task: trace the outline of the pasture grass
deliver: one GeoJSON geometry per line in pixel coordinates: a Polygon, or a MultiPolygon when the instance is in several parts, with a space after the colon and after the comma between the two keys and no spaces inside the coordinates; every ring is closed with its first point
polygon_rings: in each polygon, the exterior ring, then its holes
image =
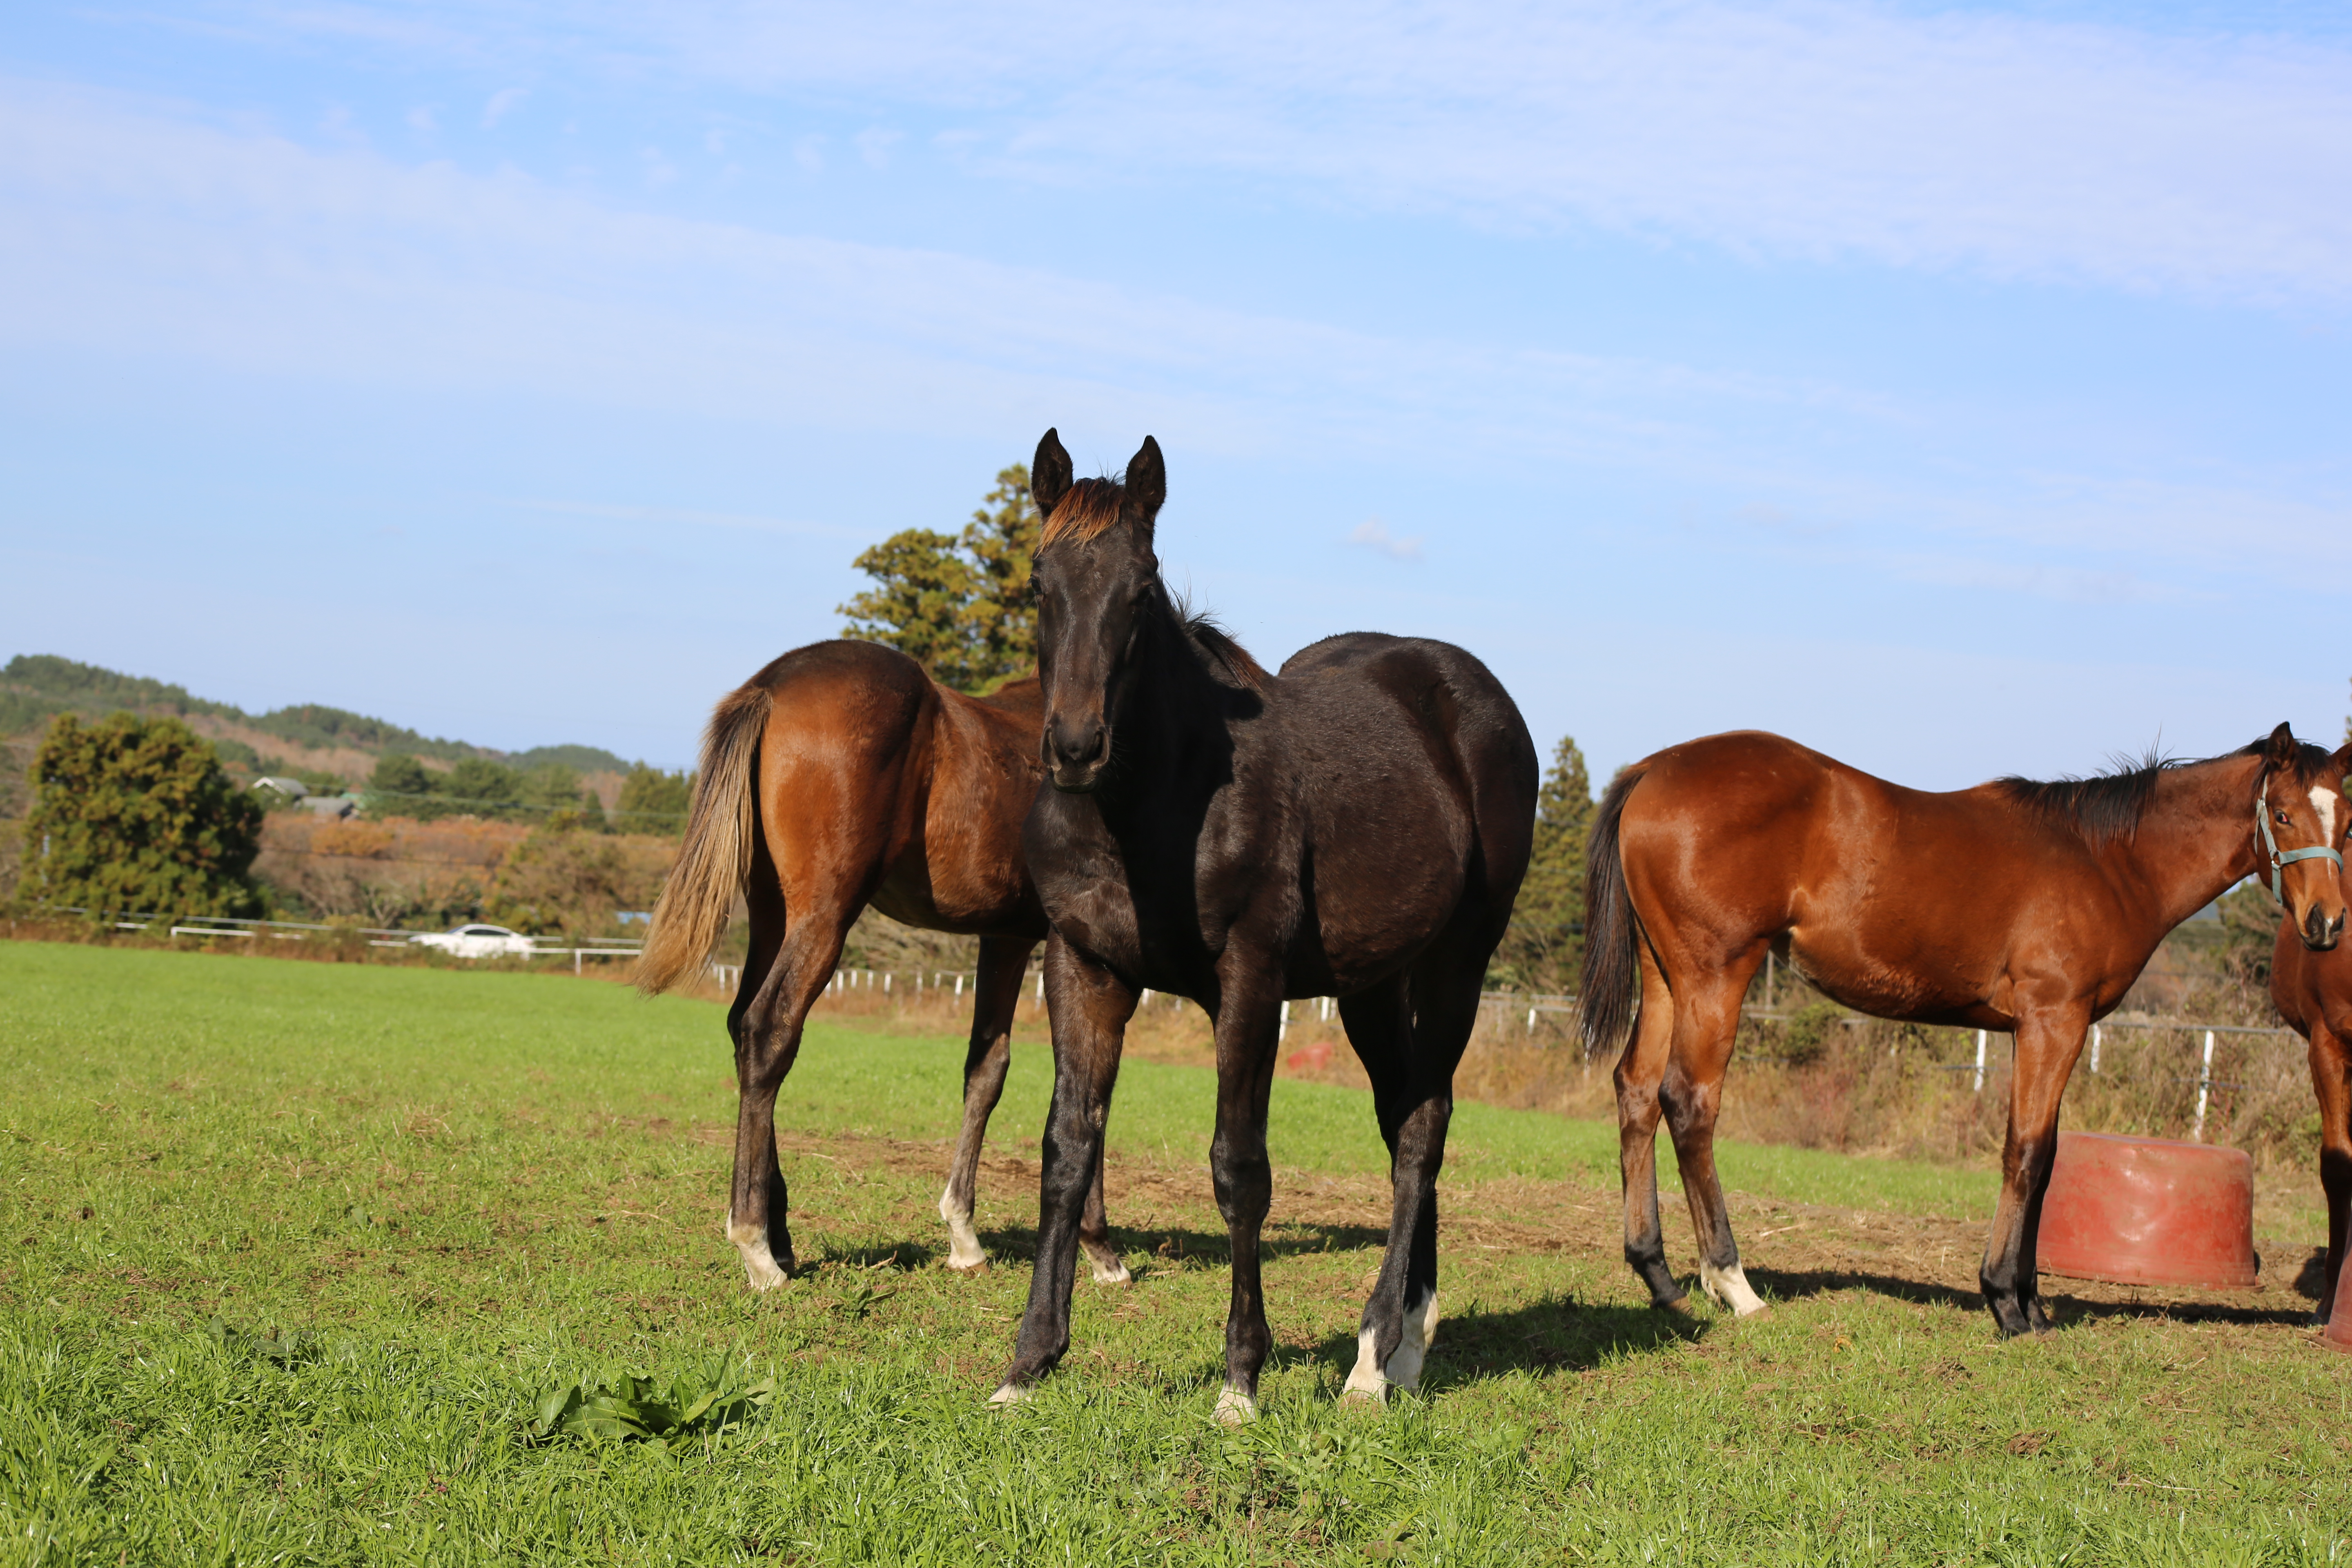
{"type": "Polygon", "coordinates": [[[2334,1563],[2352,1558],[2352,1360],[2318,1347],[2291,1294],[2143,1300],[2052,1283],[2065,1331],[2004,1346],[1969,1289],[1990,1173],[1738,1145],[1721,1154],[1753,1275],[1777,1304],[1755,1321],[1652,1312],[1615,1254],[1614,1135],[1602,1124],[1463,1105],[1444,1177],[1444,1321],[1422,1396],[1374,1412],[1335,1405],[1385,1225],[1383,1159],[1360,1091],[1278,1080],[1268,1295],[1277,1344],[1255,1426],[1213,1426],[1228,1269],[1203,1166],[1212,1086],[1202,1068],[1130,1062],[1110,1123],[1112,1223],[1139,1278],[1129,1288],[1079,1286],[1070,1360],[1029,1405],[987,1410],[1027,1288],[1046,1053],[1019,1051],[982,1179],[982,1229],[997,1264],[975,1278],[946,1271],[934,1205],[955,1117],[961,1043],[814,1026],[779,1115],[803,1269],[784,1289],[752,1297],[718,1232],[735,1098],[718,1006],[545,976],[308,964],[28,942],[0,946],[0,1562],[1621,1563],[2334,1563]],[[767,1397],[655,1445],[531,1433],[542,1394],[633,1373],[767,1397]]]}

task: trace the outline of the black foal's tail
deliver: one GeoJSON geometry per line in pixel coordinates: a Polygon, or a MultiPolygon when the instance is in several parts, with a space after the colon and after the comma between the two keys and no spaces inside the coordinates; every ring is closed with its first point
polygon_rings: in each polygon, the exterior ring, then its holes
{"type": "Polygon", "coordinates": [[[1633,1024],[1638,1004],[1637,928],[1624,879],[1620,841],[1620,820],[1627,799],[1648,771],[1647,762],[1624,768],[1612,781],[1600,804],[1587,850],[1585,932],[1581,982],[1581,1027],[1588,1053],[1613,1049],[1633,1024]]]}

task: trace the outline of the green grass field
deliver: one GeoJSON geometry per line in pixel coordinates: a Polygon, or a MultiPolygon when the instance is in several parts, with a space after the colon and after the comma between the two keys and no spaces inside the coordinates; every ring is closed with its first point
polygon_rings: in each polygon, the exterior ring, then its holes
{"type": "Polygon", "coordinates": [[[1647,1310],[1615,1251],[1613,1131],[1597,1124],[1464,1106],[1444,1179],[1444,1321],[1422,1396],[1374,1412],[1335,1405],[1384,1219],[1381,1154],[1362,1095],[1321,1085],[1276,1084],[1267,1415],[1248,1429],[1213,1426],[1227,1271],[1203,1163],[1212,1087],[1204,1070],[1130,1063],[1111,1124],[1112,1222],[1140,1277],[1129,1288],[1079,1287],[1072,1356],[1038,1400],[1008,1413],[985,1408],[1028,1286],[1036,1135],[1051,1071],[1042,1049],[1018,1056],[982,1192],[992,1272],[950,1274],[933,1207],[954,1117],[961,1044],[816,1026],[779,1112],[803,1271],[786,1289],[754,1298],[719,1234],[734,1100],[719,1008],[562,978],[0,943],[0,1562],[1625,1563],[2352,1562],[2352,1360],[2319,1348],[2282,1290],[2184,1312],[2108,1296],[2062,1301],[2060,1335],[2002,1346],[1965,1291],[1991,1174],[1760,1148],[1723,1152],[1752,1272],[1777,1303],[1762,1320],[1675,1321],[1647,1310]],[[633,1371],[765,1398],[659,1444],[531,1432],[542,1392],[633,1371]]]}

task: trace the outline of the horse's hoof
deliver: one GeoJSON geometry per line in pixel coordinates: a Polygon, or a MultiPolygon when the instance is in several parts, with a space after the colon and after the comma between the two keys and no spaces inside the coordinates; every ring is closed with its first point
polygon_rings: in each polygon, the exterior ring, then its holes
{"type": "Polygon", "coordinates": [[[1025,1402],[1034,1397],[1034,1389],[1008,1382],[998,1388],[990,1397],[987,1403],[992,1408],[1008,1408],[1015,1405],[1025,1402]]]}
{"type": "Polygon", "coordinates": [[[968,1275],[978,1275],[989,1272],[992,1267],[991,1260],[984,1255],[973,1259],[961,1258],[951,1254],[945,1261],[945,1267],[950,1270],[968,1275]]]}
{"type": "Polygon", "coordinates": [[[1212,1419],[1221,1425],[1236,1426],[1246,1424],[1255,1420],[1257,1413],[1255,1399],[1234,1388],[1228,1386],[1222,1390],[1212,1414],[1212,1419]]]}
{"type": "Polygon", "coordinates": [[[1093,1279],[1098,1284],[1119,1285],[1130,1283],[1134,1278],[1122,1260],[1115,1260],[1107,1268],[1099,1259],[1091,1260],[1093,1279]]]}
{"type": "Polygon", "coordinates": [[[1685,1318],[1693,1318],[1696,1314],[1686,1295],[1671,1300],[1660,1301],[1654,1300],[1653,1305],[1654,1309],[1685,1318]]]}

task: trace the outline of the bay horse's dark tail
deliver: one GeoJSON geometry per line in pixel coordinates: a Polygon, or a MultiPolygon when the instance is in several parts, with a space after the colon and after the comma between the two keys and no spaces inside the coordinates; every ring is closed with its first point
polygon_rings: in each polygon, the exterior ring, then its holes
{"type": "Polygon", "coordinates": [[[745,685],[723,699],[714,710],[704,738],[699,773],[683,845],[654,910],[635,982],[649,996],[672,988],[704,965],[724,931],[734,901],[746,887],[757,827],[754,765],[773,699],[765,686],[745,685]]]}
{"type": "Polygon", "coordinates": [[[1607,789],[1598,809],[1587,852],[1585,931],[1581,981],[1581,1027],[1588,1053],[1613,1049],[1633,1024],[1638,1000],[1637,927],[1624,879],[1620,840],[1620,819],[1629,795],[1647,773],[1647,762],[1622,769],[1607,789]]]}

